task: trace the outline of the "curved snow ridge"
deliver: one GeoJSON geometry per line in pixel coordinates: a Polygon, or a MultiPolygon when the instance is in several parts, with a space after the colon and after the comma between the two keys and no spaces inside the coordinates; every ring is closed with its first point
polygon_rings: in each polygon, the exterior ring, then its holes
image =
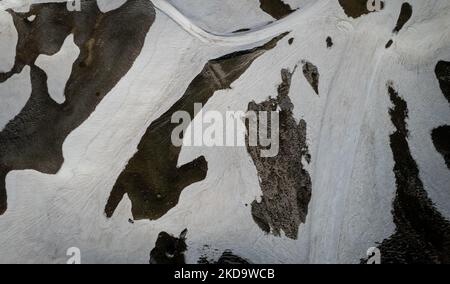
{"type": "MultiPolygon", "coordinates": [[[[207,31],[200,27],[182,13],[174,6],[166,0],[148,0],[159,10],[170,18],[187,32],[201,41],[207,43],[223,46],[238,46],[254,44],[274,37],[280,34],[291,30],[296,26],[306,24],[310,19],[310,17],[315,17],[325,10],[329,0],[319,0],[306,9],[298,10],[292,13],[288,16],[265,26],[258,28],[248,32],[237,33],[216,33],[207,31]]],[[[0,10],[12,9],[29,7],[32,4],[44,2],[63,2],[67,0],[55,0],[51,1],[43,0],[10,0],[0,3],[0,10]]]]}
{"type": "Polygon", "coordinates": [[[308,22],[311,16],[318,15],[318,12],[324,9],[329,0],[319,0],[317,3],[306,10],[299,10],[284,18],[266,26],[247,32],[237,33],[226,33],[222,34],[206,31],[197,25],[166,0],[152,0],[155,7],[170,18],[187,32],[201,41],[207,43],[211,43],[216,45],[227,46],[248,45],[272,38],[280,34],[291,30],[296,26],[304,24],[308,22]]]}

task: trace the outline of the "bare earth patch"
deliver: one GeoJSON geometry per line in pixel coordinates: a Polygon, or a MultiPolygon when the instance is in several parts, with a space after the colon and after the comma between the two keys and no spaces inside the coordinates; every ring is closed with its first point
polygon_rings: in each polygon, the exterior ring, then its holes
{"type": "Polygon", "coordinates": [[[264,158],[260,157],[259,147],[250,147],[247,136],[247,149],[256,167],[260,180],[260,185],[263,195],[260,203],[255,200],[252,204],[252,217],[263,231],[279,236],[282,230],[290,239],[297,239],[299,225],[305,221],[311,196],[311,181],[309,173],[304,168],[303,161],[310,162],[310,156],[306,140],[306,123],[303,119],[297,124],[292,113],[293,105],[289,97],[292,75],[289,71],[284,69],[281,73],[282,81],[278,88],[278,96],[258,104],[251,102],[248,107],[248,111],[274,111],[280,107],[280,150],[278,155],[272,158],[264,158]]]}

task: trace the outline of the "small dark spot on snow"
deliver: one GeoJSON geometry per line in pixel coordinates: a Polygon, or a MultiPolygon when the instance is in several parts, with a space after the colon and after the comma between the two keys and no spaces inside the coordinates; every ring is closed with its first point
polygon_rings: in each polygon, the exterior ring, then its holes
{"type": "Polygon", "coordinates": [[[445,97],[449,102],[450,104],[450,62],[443,61],[439,61],[436,66],[435,71],[436,76],[439,82],[440,87],[445,97]]]}
{"type": "Polygon", "coordinates": [[[150,253],[150,264],[185,264],[185,257],[184,253],[187,249],[186,240],[187,228],[181,232],[179,237],[177,238],[165,232],[159,233],[155,246],[150,253]]]}
{"type": "Polygon", "coordinates": [[[295,11],[290,6],[290,5],[285,3],[281,0],[260,0],[260,8],[265,12],[270,15],[277,20],[283,18],[291,13],[295,11]]]}
{"type": "Polygon", "coordinates": [[[393,40],[392,39],[388,41],[385,47],[387,49],[391,47],[393,43],[393,40]]]}
{"type": "Polygon", "coordinates": [[[334,44],[332,39],[329,35],[326,40],[327,48],[328,48],[330,49],[333,45],[334,44]]]}

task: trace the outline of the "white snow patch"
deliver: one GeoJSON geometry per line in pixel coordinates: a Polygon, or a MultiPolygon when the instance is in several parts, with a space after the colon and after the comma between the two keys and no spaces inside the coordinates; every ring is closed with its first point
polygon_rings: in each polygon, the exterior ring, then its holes
{"type": "Polygon", "coordinates": [[[26,66],[21,73],[13,76],[8,80],[2,84],[0,84],[0,131],[2,131],[6,124],[16,116],[20,112],[27,102],[30,97],[31,93],[30,68],[26,66]]]}
{"type": "Polygon", "coordinates": [[[61,104],[65,101],[64,93],[66,84],[71,74],[73,64],[79,55],[80,51],[78,47],[74,42],[74,37],[71,33],[65,40],[59,52],[51,56],[45,55],[40,55],[37,59],[35,64],[46,72],[48,78],[47,81],[49,93],[51,98],[58,103],[61,104]]]}
{"type": "Polygon", "coordinates": [[[36,19],[36,15],[32,15],[28,17],[27,16],[27,20],[30,22],[32,22],[36,19]]]}

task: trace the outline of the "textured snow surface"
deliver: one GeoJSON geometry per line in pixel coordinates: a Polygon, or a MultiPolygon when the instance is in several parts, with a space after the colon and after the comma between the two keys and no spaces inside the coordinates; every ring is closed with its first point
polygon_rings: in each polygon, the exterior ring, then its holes
{"type": "Polygon", "coordinates": [[[0,107],[0,130],[3,130],[4,126],[19,113],[29,99],[31,92],[30,71],[29,67],[25,67],[20,74],[14,75],[11,79],[4,83],[0,85],[0,92],[2,95],[0,107]]]}
{"type": "Polygon", "coordinates": [[[15,54],[15,48],[17,41],[17,35],[12,18],[7,12],[0,9],[0,48],[2,55],[0,58],[0,72],[7,72],[13,67],[15,54]]]}
{"type": "MultiPolygon", "coordinates": [[[[439,87],[433,70],[439,60],[450,61],[450,2],[446,0],[408,0],[414,10],[413,16],[397,35],[392,34],[403,1],[387,1],[384,10],[354,19],[347,16],[337,1],[285,1],[298,10],[278,22],[259,9],[259,1],[225,0],[153,0],[157,10],[155,23],[151,26],[141,53],[130,70],[102,101],[88,119],[68,136],[63,145],[64,164],[56,175],[47,175],[33,170],[13,171],[7,175],[8,210],[0,218],[0,263],[65,263],[68,247],[80,247],[83,263],[146,263],[159,232],[164,231],[177,235],[187,227],[187,262],[195,263],[203,253],[211,256],[228,249],[255,263],[358,263],[367,250],[391,235],[395,229],[391,213],[395,190],[394,163],[389,141],[393,128],[388,112],[391,105],[386,87],[387,81],[393,81],[398,92],[408,103],[411,153],[417,162],[426,191],[444,217],[450,219],[450,173],[442,157],[435,149],[430,134],[434,128],[450,123],[449,105],[439,87]],[[246,111],[249,101],[261,102],[277,94],[276,88],[281,82],[280,71],[284,68],[292,70],[304,60],[313,63],[320,71],[319,97],[300,71],[293,76],[290,95],[296,120],[304,119],[307,123],[308,143],[312,161],[306,167],[312,178],[312,196],[305,225],[301,223],[297,240],[265,234],[252,219],[250,204],[262,195],[256,169],[245,147],[236,148],[214,147],[183,148],[178,162],[180,166],[204,155],[209,164],[206,180],[191,185],[183,191],[178,204],[160,219],[152,221],[142,220],[131,223],[131,201],[124,197],[112,218],[107,219],[103,211],[112,187],[136,148],[147,127],[177,101],[208,60],[233,52],[261,45],[276,35],[289,31],[289,35],[255,61],[245,73],[229,89],[216,92],[203,110],[246,111]],[[332,37],[334,45],[330,50],[325,43],[328,36],[332,37]],[[243,28],[251,30],[238,35],[231,32],[243,28]],[[395,40],[391,48],[384,48],[389,39],[395,40]],[[290,37],[295,39],[292,45],[287,42],[290,37]]],[[[70,35],[57,55],[39,57],[37,65],[47,72],[50,95],[58,102],[64,102],[63,91],[73,63],[79,52],[70,35]]],[[[29,67],[24,67],[23,71],[0,85],[0,129],[19,112],[30,95],[29,67]]],[[[14,62],[16,33],[8,13],[0,11],[0,72],[8,71],[14,62]]],[[[103,12],[119,7],[124,0],[98,1],[103,12]]],[[[2,0],[0,9],[20,7],[29,1],[2,0]]],[[[32,3],[50,2],[39,0],[32,3]]]]}

